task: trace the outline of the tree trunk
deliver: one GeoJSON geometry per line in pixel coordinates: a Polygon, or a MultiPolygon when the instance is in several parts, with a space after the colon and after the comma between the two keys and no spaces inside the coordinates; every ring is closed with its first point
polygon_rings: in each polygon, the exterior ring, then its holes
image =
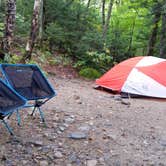
{"type": "Polygon", "coordinates": [[[45,18],[44,13],[44,0],[41,0],[40,12],[39,16],[40,14],[39,19],[39,26],[40,24],[39,29],[39,40],[40,46],[42,46],[43,34],[43,28],[44,24],[43,26],[44,20],[44,16],[45,18]]]}
{"type": "Polygon", "coordinates": [[[108,11],[108,12],[105,24],[103,30],[103,36],[104,42],[106,39],[107,33],[109,25],[112,12],[112,8],[113,6],[114,0],[110,0],[108,11]]]}
{"type": "Polygon", "coordinates": [[[91,7],[90,6],[91,0],[88,0],[87,4],[87,8],[91,7]]]}
{"type": "Polygon", "coordinates": [[[132,26],[130,38],[129,43],[128,51],[129,55],[132,47],[133,37],[136,21],[136,19],[137,15],[135,15],[132,26]]]}
{"type": "Polygon", "coordinates": [[[105,20],[105,0],[102,0],[102,24],[104,30],[105,20]]]}
{"type": "Polygon", "coordinates": [[[161,32],[160,47],[160,57],[165,58],[166,58],[166,13],[163,13],[162,16],[162,24],[161,29],[162,27],[161,32]]]}
{"type": "Polygon", "coordinates": [[[35,0],[34,5],[32,20],[31,26],[31,30],[30,34],[29,39],[26,46],[26,51],[23,57],[22,62],[26,62],[24,61],[28,59],[30,60],[31,59],[31,55],[34,47],[38,32],[39,28],[39,18],[40,10],[41,0],[35,0]]]}
{"type": "Polygon", "coordinates": [[[154,21],[152,22],[154,22],[151,34],[149,41],[148,49],[147,54],[147,56],[153,56],[154,52],[154,48],[157,40],[158,24],[160,20],[161,12],[156,12],[154,17],[154,21]]]}
{"type": "Polygon", "coordinates": [[[2,44],[2,46],[1,46],[4,53],[10,53],[13,40],[14,32],[15,25],[16,13],[16,0],[8,0],[6,6],[6,12],[5,25],[4,38],[2,44]]]}

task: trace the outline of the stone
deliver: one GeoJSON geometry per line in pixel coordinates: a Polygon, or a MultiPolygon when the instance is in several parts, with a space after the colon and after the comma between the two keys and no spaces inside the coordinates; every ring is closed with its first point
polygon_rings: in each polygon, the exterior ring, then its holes
{"type": "Polygon", "coordinates": [[[114,96],[114,100],[118,101],[122,101],[122,100],[121,96],[114,96]]]}
{"type": "Polygon", "coordinates": [[[97,164],[97,160],[87,160],[87,166],[96,166],[97,164]]]}
{"type": "Polygon", "coordinates": [[[39,162],[39,165],[42,166],[48,166],[49,165],[48,161],[44,160],[43,160],[39,162]]]}
{"type": "Polygon", "coordinates": [[[35,146],[43,146],[43,142],[38,140],[34,141],[29,141],[29,143],[34,145],[35,146]]]}
{"type": "Polygon", "coordinates": [[[72,139],[86,139],[87,137],[87,135],[85,133],[81,132],[72,132],[74,133],[70,133],[68,137],[72,139]]]}
{"type": "Polygon", "coordinates": [[[131,105],[131,103],[129,101],[121,100],[121,104],[126,105],[131,105]]]}
{"type": "Polygon", "coordinates": [[[60,151],[56,151],[58,152],[55,152],[54,157],[58,159],[63,157],[63,155],[60,151]]]}
{"type": "Polygon", "coordinates": [[[64,127],[60,126],[59,129],[62,133],[65,129],[64,127]]]}
{"type": "Polygon", "coordinates": [[[88,125],[82,125],[84,126],[80,126],[78,129],[78,130],[83,131],[89,132],[88,131],[90,130],[90,126],[88,125]]]}
{"type": "Polygon", "coordinates": [[[76,120],[74,118],[70,117],[69,117],[65,119],[65,123],[72,123],[76,120]]]}
{"type": "Polygon", "coordinates": [[[160,145],[161,145],[165,147],[166,147],[166,140],[161,140],[159,141],[160,145]]]}

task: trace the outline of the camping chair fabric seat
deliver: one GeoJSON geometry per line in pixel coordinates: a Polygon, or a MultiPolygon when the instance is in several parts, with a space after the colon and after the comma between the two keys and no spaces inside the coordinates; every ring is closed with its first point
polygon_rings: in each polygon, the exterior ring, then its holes
{"type": "Polygon", "coordinates": [[[12,87],[14,89],[21,95],[27,99],[28,100],[37,100],[42,99],[54,97],[55,93],[53,89],[48,82],[40,70],[36,65],[24,65],[20,64],[16,65],[6,64],[2,64],[1,66],[6,78],[8,82],[12,87]]]}
{"type": "Polygon", "coordinates": [[[8,86],[2,81],[0,79],[0,117],[2,118],[8,115],[14,111],[15,110],[24,105],[25,105],[26,102],[25,101],[22,97],[15,92],[8,86]]]}
{"type": "Polygon", "coordinates": [[[26,104],[26,100],[18,94],[10,87],[1,80],[0,81],[0,120],[5,126],[9,133],[12,135],[14,134],[12,130],[9,126],[7,122],[5,121],[5,117],[10,116],[11,116],[11,114],[15,111],[16,111],[22,107],[26,104]]]}

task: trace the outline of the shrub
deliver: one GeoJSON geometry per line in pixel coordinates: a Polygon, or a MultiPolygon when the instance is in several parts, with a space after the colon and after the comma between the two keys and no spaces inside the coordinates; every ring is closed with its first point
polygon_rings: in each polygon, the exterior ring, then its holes
{"type": "Polygon", "coordinates": [[[87,52],[82,59],[76,62],[74,66],[76,68],[80,69],[89,67],[95,69],[100,72],[103,73],[109,69],[113,64],[113,58],[108,54],[110,53],[105,53],[91,52],[87,52]]]}
{"type": "Polygon", "coordinates": [[[95,69],[91,68],[85,68],[81,70],[80,69],[79,75],[89,79],[95,79],[100,77],[101,75],[102,74],[95,69]]]}

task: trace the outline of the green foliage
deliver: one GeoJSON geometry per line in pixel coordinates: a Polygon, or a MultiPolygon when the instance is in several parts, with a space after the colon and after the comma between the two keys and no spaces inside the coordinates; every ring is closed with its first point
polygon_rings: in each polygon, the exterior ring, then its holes
{"type": "Polygon", "coordinates": [[[70,57],[68,56],[63,55],[60,55],[53,57],[50,59],[49,60],[49,64],[53,66],[55,65],[59,65],[68,66],[72,64],[73,63],[70,57]]]}
{"type": "Polygon", "coordinates": [[[73,66],[79,69],[87,67],[91,67],[103,73],[109,69],[113,64],[113,60],[111,56],[110,57],[109,53],[105,54],[107,53],[90,52],[86,52],[88,53],[84,55],[86,56],[84,57],[80,60],[76,61],[78,62],[73,66]]]}
{"type": "Polygon", "coordinates": [[[12,55],[6,54],[4,59],[3,63],[7,63],[16,64],[20,62],[21,58],[22,57],[15,54],[11,56],[12,55]]]}
{"type": "MultiPolygon", "coordinates": [[[[43,53],[37,53],[39,62],[44,64],[46,61],[51,65],[70,65],[74,63],[74,67],[80,70],[87,68],[92,68],[102,73],[108,70],[113,64],[133,56],[142,55],[146,55],[148,45],[154,22],[153,23],[153,18],[156,12],[162,11],[163,14],[166,10],[166,3],[162,0],[157,1],[149,0],[135,0],[115,1],[113,8],[106,40],[103,40],[103,31],[101,7],[101,1],[97,0],[97,1],[92,0],[88,9],[87,6],[87,1],[79,0],[48,0],[44,2],[44,11],[43,34],[42,45],[37,45],[43,53]],[[54,56],[56,51],[57,56],[54,56]]],[[[20,38],[26,41],[30,31],[30,27],[33,8],[34,0],[25,1],[17,0],[17,6],[16,25],[15,34],[20,38]],[[26,40],[23,38],[26,37],[26,40]]],[[[0,6],[0,37],[3,36],[4,29],[5,1],[0,1],[4,3],[0,6]]],[[[157,34],[157,42],[155,45],[155,55],[159,54],[160,48],[161,32],[162,20],[159,23],[159,28],[157,34]]],[[[5,59],[8,62],[14,63],[18,61],[18,57],[13,56],[11,59],[6,54],[5,59]]],[[[15,46],[21,47],[19,49],[25,48],[21,39],[15,46]]],[[[107,17],[108,5],[109,1],[106,1],[106,7],[105,14],[107,17]]]]}
{"type": "Polygon", "coordinates": [[[28,33],[27,33],[29,30],[30,24],[30,20],[28,21],[25,20],[27,19],[20,14],[18,12],[16,15],[16,28],[17,26],[16,30],[16,34],[20,36],[27,36],[28,33]]]}
{"type": "Polygon", "coordinates": [[[95,79],[100,77],[101,75],[102,74],[95,69],[91,68],[85,68],[81,70],[80,69],[79,75],[89,79],[95,79]]]}
{"type": "Polygon", "coordinates": [[[48,0],[46,3],[46,7],[47,9],[46,14],[46,18],[48,18],[46,26],[46,36],[50,42],[50,48],[54,50],[59,50],[63,52],[67,53],[74,58],[78,59],[78,57],[80,57],[84,56],[85,52],[92,50],[98,50],[102,49],[102,45],[101,34],[96,27],[100,24],[99,23],[98,13],[87,9],[85,6],[77,2],[68,1],[62,0],[63,1],[53,0],[48,0]],[[53,10],[56,8],[58,10],[53,10]]]}
{"type": "Polygon", "coordinates": [[[0,23],[0,37],[3,37],[4,25],[4,23],[0,23]]]}

